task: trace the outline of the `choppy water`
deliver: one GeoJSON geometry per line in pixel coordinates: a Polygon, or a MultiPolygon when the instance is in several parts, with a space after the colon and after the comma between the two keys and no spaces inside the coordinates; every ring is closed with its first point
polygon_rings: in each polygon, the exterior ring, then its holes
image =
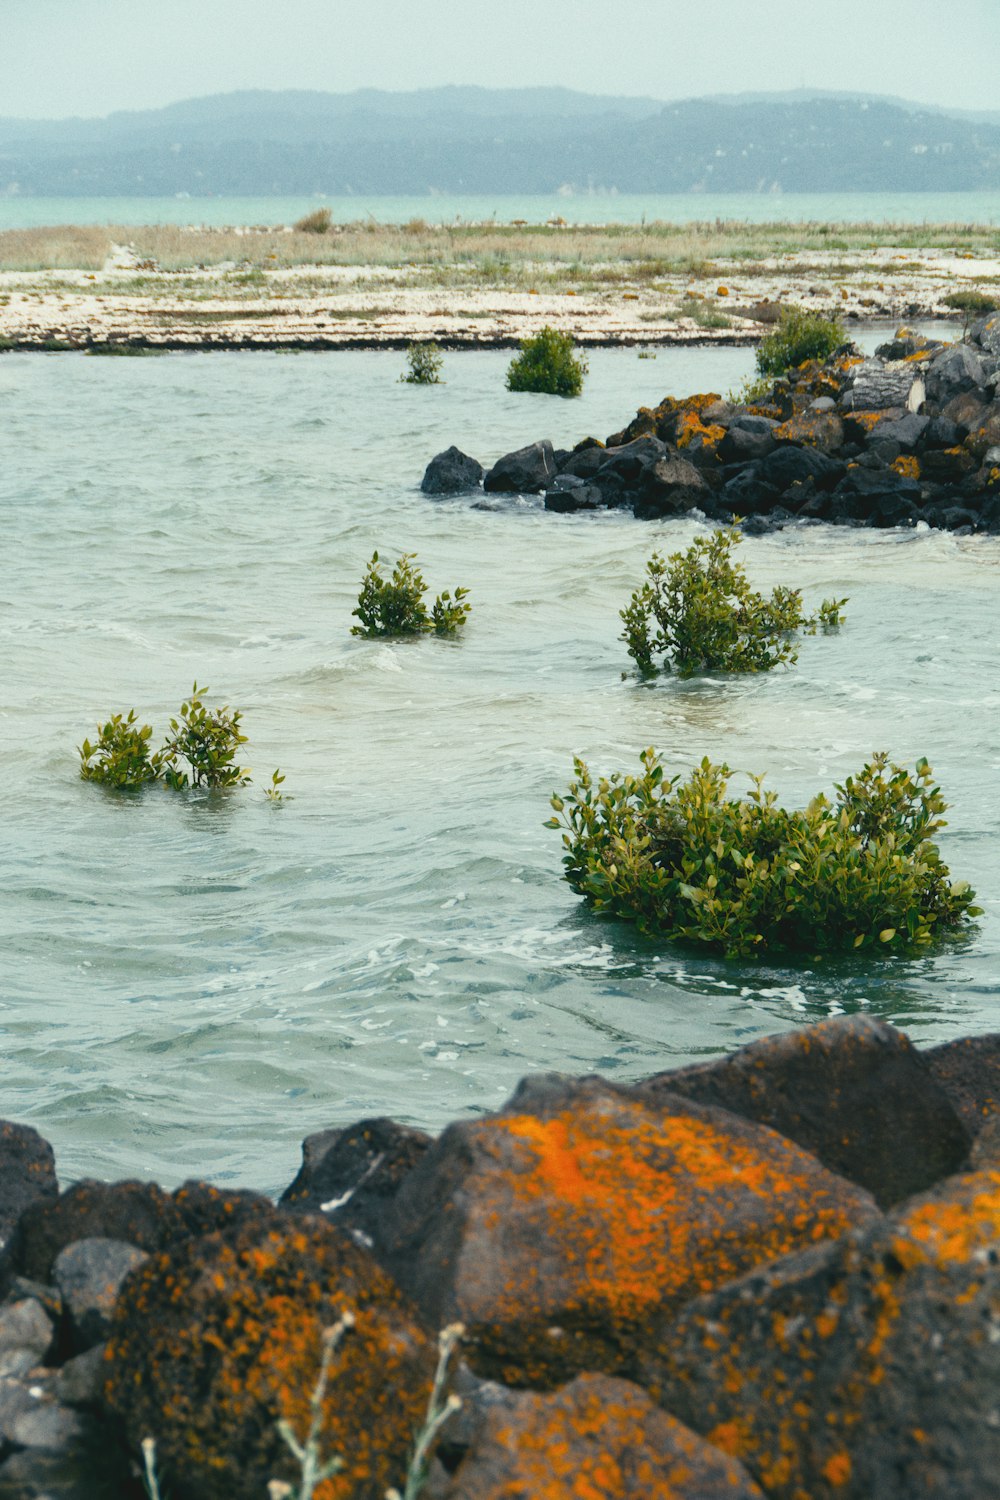
{"type": "Polygon", "coordinates": [[[202,224],[210,226],[290,224],[319,205],[328,207],[335,222],[346,223],[372,218],[380,223],[403,223],[420,217],[430,224],[489,221],[543,223],[556,216],[571,224],[712,222],[719,219],[752,223],[799,222],[1000,224],[1000,191],[985,192],[923,193],[648,194],[444,195],[317,197],[64,198],[0,196],[0,230],[60,224],[202,224]]]}
{"type": "Polygon", "coordinates": [[[202,355],[111,361],[71,355],[0,359],[0,494],[5,559],[0,580],[0,774],[5,810],[0,855],[0,1065],[2,1114],[34,1124],[56,1144],[62,1176],[139,1174],[172,1184],[193,1173],[274,1189],[291,1179],[306,1132],[379,1112],[434,1128],[460,1112],[495,1107],[526,1070],[599,1070],[626,1080],[839,1011],[866,1008],[929,1042],[996,1026],[1000,1012],[1000,890],[996,642],[1000,628],[1000,542],[947,535],[804,529],[746,543],[743,557],[755,581],[800,583],[808,599],[850,594],[849,623],[838,638],[805,640],[797,668],[759,678],[642,684],[627,678],[618,614],[652,549],[687,544],[695,524],[549,516],[522,502],[486,509],[423,497],[416,488],[427,457],[453,440],[484,460],[543,433],[562,443],[613,430],[631,411],[669,391],[727,389],[748,372],[750,350],[663,351],[654,363],[620,351],[594,352],[586,394],[577,402],[506,394],[502,353],[450,355],[441,388],[402,386],[399,354],[202,355]],[[706,754],[768,774],[785,798],[805,800],[883,746],[907,761],[926,753],[953,805],[945,858],[980,890],[987,913],[967,943],[931,957],[798,968],[691,957],[589,916],[561,879],[559,836],[543,828],[550,791],[565,787],[575,752],[605,770],[631,765],[648,742],[679,770],[706,754]],[[78,780],[75,747],[109,711],[136,705],[161,733],[196,675],[214,700],[244,707],[257,774],[282,766],[293,800],[273,808],[255,788],[225,796],[111,795],[78,780]],[[431,586],[469,585],[475,609],[462,643],[376,644],[348,635],[360,577],[372,551],[416,550],[431,586]]]}

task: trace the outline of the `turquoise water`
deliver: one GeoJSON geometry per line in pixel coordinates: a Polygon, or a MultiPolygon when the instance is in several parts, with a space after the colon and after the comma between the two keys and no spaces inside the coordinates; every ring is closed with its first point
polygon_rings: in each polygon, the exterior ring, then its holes
{"type": "Polygon", "coordinates": [[[566,444],[591,431],[603,436],[668,391],[727,389],[748,373],[753,351],[699,349],[638,361],[633,351],[594,351],[585,395],[576,403],[506,393],[503,353],[448,355],[440,388],[400,385],[400,354],[193,355],[131,361],[17,354],[0,358],[0,506],[6,554],[0,592],[0,773],[6,801],[0,857],[0,1048],[4,1115],[33,1124],[55,1143],[62,1177],[140,1175],[173,1184],[192,1174],[277,1190],[291,1180],[305,1133],[380,1112],[431,1128],[467,1111],[495,1108],[526,1071],[597,1069],[623,1081],[724,1050],[767,1032],[861,1008],[906,1027],[922,1044],[997,1026],[1000,1010],[1000,815],[996,641],[1000,628],[1000,541],[947,535],[802,529],[746,543],[744,560],[755,583],[796,582],[810,601],[849,594],[849,623],[837,638],[806,639],[796,668],[759,678],[640,684],[627,675],[618,615],[654,546],[673,550],[696,534],[694,522],[642,524],[622,515],[554,517],[525,502],[430,501],[416,488],[427,457],[453,441],[485,460],[538,435],[566,444]],[[651,742],[678,771],[707,754],[768,777],[785,798],[802,802],[883,746],[906,762],[927,754],[953,807],[943,849],[953,871],[978,887],[987,913],[965,943],[928,957],[799,967],[693,957],[591,917],[561,879],[559,837],[543,827],[551,791],[566,786],[575,752],[603,771],[630,766],[651,742]],[[225,796],[111,795],[78,780],[75,747],[107,713],[135,705],[161,734],[194,678],[246,714],[250,763],[263,782],[281,765],[291,800],[272,808],[254,787],[225,796]],[[371,644],[348,634],[360,579],[373,550],[415,550],[432,588],[467,584],[475,609],[461,643],[371,644]]]}
{"type": "Polygon", "coordinates": [[[328,207],[336,223],[372,218],[381,223],[403,223],[418,217],[432,224],[448,224],[457,220],[542,223],[559,216],[571,224],[715,221],[719,219],[760,223],[778,221],[805,222],[946,223],[1000,225],[1000,191],[946,193],[739,194],[636,195],[580,194],[512,197],[503,195],[316,198],[305,197],[219,198],[42,198],[0,197],[0,230],[58,224],[203,224],[208,226],[289,224],[319,206],[328,207]]]}

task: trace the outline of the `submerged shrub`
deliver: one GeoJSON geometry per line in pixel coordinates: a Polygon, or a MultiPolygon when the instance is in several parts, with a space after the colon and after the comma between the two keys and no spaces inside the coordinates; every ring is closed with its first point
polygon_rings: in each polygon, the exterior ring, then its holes
{"type": "Polygon", "coordinates": [[[672,554],[665,560],[655,552],[647,564],[647,578],[620,614],[625,626],[621,637],[641,672],[658,670],[654,657],[663,656],[659,669],[688,677],[699,671],[764,672],[783,662],[795,662],[797,654],[789,635],[798,628],[814,632],[817,626],[832,627],[843,623],[841,609],[847,600],[824,600],[816,616],[804,616],[800,591],[778,585],[768,599],[752,589],[742,567],[731,559],[731,549],[743,541],[737,528],[727,528],[696,539],[686,551],[672,554]]]}
{"type": "MultiPolygon", "coordinates": [[[[178,717],[170,720],[171,734],[159,750],[150,755],[151,725],[139,724],[134,708],[127,715],[113,714],[106,723],[99,725],[96,745],[85,739],[79,748],[82,778],[118,788],[134,789],[158,781],[177,791],[190,787],[214,790],[250,784],[249,770],[235,763],[240,746],[248,741],[241,728],[242,713],[227,706],[210,710],[204,705],[202,690],[195,681],[190,697],[182,704],[178,717]]],[[[264,794],[274,803],[284,800],[280,787],[286,778],[276,769],[264,794]]]]}
{"type": "Polygon", "coordinates": [[[407,348],[408,369],[400,378],[401,383],[428,384],[442,383],[440,373],[444,361],[437,343],[432,341],[425,343],[410,343],[407,348]]]}
{"type": "Polygon", "coordinates": [[[788,307],[782,309],[781,320],[772,333],[765,336],[756,350],[756,369],[761,376],[778,376],[810,359],[823,361],[829,358],[844,341],[845,335],[843,327],[838,319],[829,319],[801,308],[788,307]]]}
{"type": "Polygon", "coordinates": [[[438,594],[429,612],[424,601],[427,585],[415,562],[415,554],[403,554],[397,561],[389,578],[383,576],[377,550],[373,555],[363,580],[357,607],[351,612],[361,623],[352,627],[352,634],[368,638],[414,636],[430,632],[443,636],[454,635],[464,625],[472,607],[465,602],[469,591],[461,587],[438,594]]]}
{"type": "Polygon", "coordinates": [[[513,392],[533,392],[569,397],[580,396],[588,366],[584,358],[575,355],[572,336],[545,326],[538,334],[522,342],[520,351],[508,368],[506,380],[507,389],[513,392]]]}
{"type": "Polygon", "coordinates": [[[151,725],[139,724],[133,708],[127,715],[114,714],[103,724],[98,724],[98,739],[94,745],[86,738],[78,748],[81,759],[80,778],[117,788],[135,789],[157,780],[162,772],[162,756],[160,752],[150,756],[151,725]]]}
{"type": "Polygon", "coordinates": [[[914,775],[891,763],[882,751],[837,790],[833,804],[821,793],[803,810],[785,810],[763,786],[763,777],[750,777],[751,792],[740,800],[726,797],[730,768],[703,760],[687,779],[665,777],[655,750],[647,749],[639,776],[615,775],[595,783],[586,765],[577,759],[567,797],[553,796],[549,827],[563,828],[565,878],[597,910],[635,922],[639,931],[740,956],[763,952],[818,954],[859,949],[918,950],[980,913],[967,883],[952,882],[933,839],[947,806],[925,760],[918,761],[914,775]]]}

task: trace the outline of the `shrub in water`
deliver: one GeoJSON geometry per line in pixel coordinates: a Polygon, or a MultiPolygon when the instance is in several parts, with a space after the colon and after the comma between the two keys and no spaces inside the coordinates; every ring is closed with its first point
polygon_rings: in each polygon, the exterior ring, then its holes
{"type": "Polygon", "coordinates": [[[178,718],[169,721],[173,735],[166,742],[161,753],[165,765],[164,780],[171,788],[179,790],[189,786],[213,789],[249,784],[249,772],[237,764],[235,758],[240,748],[247,740],[240,727],[242,713],[226,706],[212,710],[206,708],[200,695],[202,691],[195,681],[189,699],[182,704],[178,718]]]}
{"type": "Polygon", "coordinates": [[[762,340],[756,351],[756,368],[761,376],[777,377],[811,359],[826,361],[845,340],[844,330],[838,319],[829,319],[801,308],[790,307],[782,310],[781,320],[775,329],[762,340]]]}
{"type": "Polygon", "coordinates": [[[573,337],[546,326],[537,335],[522,342],[521,351],[509,365],[506,380],[507,389],[513,392],[532,392],[571,397],[580,395],[588,366],[584,358],[574,355],[573,337]]]}
{"type": "Polygon", "coordinates": [[[415,554],[402,554],[388,579],[383,576],[377,550],[373,555],[364,578],[356,607],[352,613],[361,623],[352,627],[352,634],[368,638],[410,636],[432,632],[442,636],[455,635],[463,625],[472,608],[465,601],[469,591],[460,587],[437,596],[429,612],[424,601],[427,586],[421,573],[415,566],[415,554]]]}
{"type": "MultiPolygon", "coordinates": [[[[249,784],[249,771],[235,763],[239,747],[248,741],[241,728],[242,713],[225,707],[208,710],[201,695],[204,691],[194,682],[190,697],[182,704],[178,717],[170,721],[171,735],[160,749],[150,756],[151,725],[138,723],[134,708],[125,716],[117,714],[98,726],[99,739],[95,745],[86,739],[79,748],[82,778],[117,788],[135,789],[160,780],[175,791],[190,787],[214,790],[249,784]]],[[[280,788],[286,778],[276,769],[264,794],[273,802],[285,800],[280,788]]]]}
{"type": "Polygon", "coordinates": [[[731,559],[731,549],[743,541],[738,530],[730,527],[696,539],[686,552],[671,554],[666,561],[655,552],[647,563],[647,578],[620,614],[625,626],[622,637],[641,672],[657,671],[654,656],[662,655],[660,669],[688,677],[699,671],[761,672],[797,658],[789,633],[800,628],[814,633],[817,626],[832,627],[842,623],[841,608],[847,600],[825,600],[814,618],[804,616],[800,590],[776,586],[769,599],[752,589],[741,566],[731,559]]]}
{"type": "Polygon", "coordinates": [[[399,377],[402,383],[428,384],[442,383],[440,373],[443,361],[438,345],[432,341],[428,343],[411,343],[407,349],[408,368],[406,372],[399,377]]]}
{"type": "Polygon", "coordinates": [[[567,796],[551,798],[556,815],[545,826],[563,829],[565,879],[598,910],[635,922],[640,931],[741,956],[767,951],[813,954],[861,949],[916,951],[980,913],[968,884],[951,881],[932,837],[944,824],[945,804],[926,761],[918,761],[915,776],[879,755],[837,789],[833,805],[820,793],[803,811],[782,809],[756,776],[745,799],[726,798],[730,768],[703,760],[686,781],[666,777],[654,749],[646,750],[639,776],[614,775],[595,783],[586,765],[578,759],[567,796]]]}
{"type": "Polygon", "coordinates": [[[81,778],[116,788],[135,789],[158,780],[162,770],[162,756],[159,751],[151,757],[149,746],[152,730],[149,724],[139,725],[134,708],[126,715],[114,714],[103,724],[98,724],[98,740],[93,746],[87,738],[78,749],[81,759],[81,778]]]}

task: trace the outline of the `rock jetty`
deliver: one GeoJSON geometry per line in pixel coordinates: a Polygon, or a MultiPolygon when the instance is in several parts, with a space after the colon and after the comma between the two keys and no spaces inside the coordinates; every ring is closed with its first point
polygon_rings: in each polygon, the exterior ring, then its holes
{"type": "MultiPolygon", "coordinates": [[[[724,400],[716,393],[666,398],[653,408],[642,408],[626,426],[603,441],[588,436],[567,452],[542,439],[498,459],[481,480],[485,493],[543,495],[546,510],[562,513],[626,508],[640,518],[660,519],[695,512],[720,525],[740,521],[751,535],[805,520],[852,526],[896,527],[920,524],[955,532],[1000,534],[1000,314],[981,319],[959,343],[940,343],[902,328],[869,359],[847,344],[825,363],[807,362],[746,403],[724,400]]],[[[473,461],[453,448],[429,463],[421,487],[431,495],[467,493],[478,488],[473,461]]]]}
{"type": "Polygon", "coordinates": [[[83,1181],[60,1192],[51,1148],[29,1127],[0,1127],[0,1499],[142,1497],[140,1453],[153,1440],[160,1485],[175,1500],[237,1500],[297,1493],[302,1474],[279,1424],[305,1442],[327,1329],[342,1326],[320,1412],[319,1450],[343,1466],[314,1489],[318,1500],[383,1500],[388,1487],[400,1487],[430,1396],[441,1326],[464,1324],[463,1357],[453,1376],[463,1405],[445,1422],[423,1493],[430,1500],[648,1500],[653,1493],[683,1500],[913,1500],[984,1500],[1000,1468],[1000,1034],[968,1038],[921,1052],[891,1025],[860,1015],[762,1039],[726,1057],[624,1086],[598,1077],[528,1077],[499,1112],[450,1124],[437,1139],[384,1118],[321,1132],[304,1141],[302,1169],[279,1200],[194,1182],[168,1194],[152,1183],[83,1181]]]}

